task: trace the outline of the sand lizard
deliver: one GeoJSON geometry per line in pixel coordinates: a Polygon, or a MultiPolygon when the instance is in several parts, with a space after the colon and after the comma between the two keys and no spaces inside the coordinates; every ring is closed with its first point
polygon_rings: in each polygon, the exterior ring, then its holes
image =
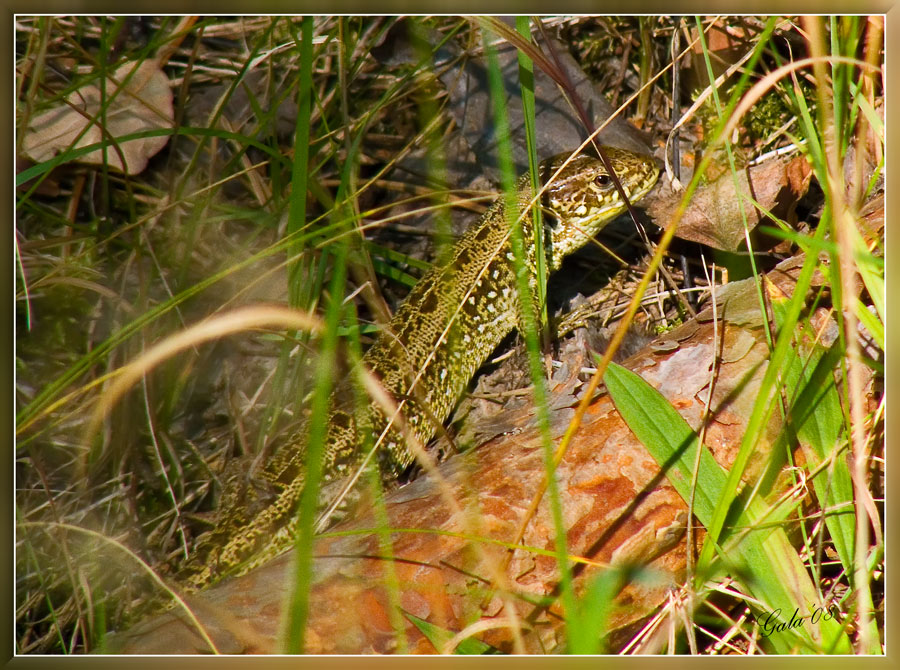
{"type": "MultiPolygon", "coordinates": [[[[500,198],[456,243],[447,263],[431,268],[414,287],[362,360],[397,402],[403,401],[403,419],[423,445],[435,435],[437,422],[445,421],[478,368],[506,335],[519,325],[520,309],[504,198],[500,198]]],[[[201,588],[224,574],[245,572],[290,546],[296,507],[303,488],[303,438],[299,435],[280,448],[260,473],[273,494],[260,511],[247,511],[239,499],[202,544],[207,549],[188,563],[182,577],[187,589],[201,588]]],[[[602,161],[581,153],[564,165],[570,154],[562,154],[541,162],[539,173],[543,185],[562,167],[540,199],[543,214],[546,256],[549,273],[559,268],[565,256],[585,245],[594,234],[626,208],[602,161]]],[[[387,419],[372,401],[357,407],[347,380],[336,388],[328,423],[324,471],[329,479],[347,475],[362,459],[357,425],[369,425],[376,437],[389,427],[377,461],[387,479],[398,477],[414,460],[399,431],[387,426],[387,419]]],[[[616,148],[604,149],[630,201],[637,201],[654,186],[659,172],[651,158],[616,148]]],[[[531,290],[537,286],[532,218],[526,215],[521,226],[531,290]]],[[[518,210],[525,211],[533,196],[529,174],[518,179],[516,194],[518,210]]]]}

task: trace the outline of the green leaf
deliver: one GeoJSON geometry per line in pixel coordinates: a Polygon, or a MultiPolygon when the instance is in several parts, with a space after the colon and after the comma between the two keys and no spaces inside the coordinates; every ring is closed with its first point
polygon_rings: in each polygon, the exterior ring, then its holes
{"type": "Polygon", "coordinates": [[[868,331],[874,339],[877,346],[883,351],[885,347],[885,333],[883,323],[879,317],[871,312],[862,302],[859,298],[856,298],[855,311],[858,320],[868,331]]]}
{"type": "MultiPolygon", "coordinates": [[[[788,420],[793,422],[807,461],[807,470],[814,470],[846,442],[844,420],[833,372],[840,358],[842,350],[838,341],[825,353],[818,347],[812,351],[805,362],[798,356],[793,357],[785,369],[783,378],[790,398],[796,398],[788,410],[788,420]]],[[[821,507],[826,510],[825,521],[837,552],[848,575],[852,578],[856,529],[851,474],[845,458],[836,455],[832,466],[811,480],[821,507]]]]}
{"type": "MultiPolygon", "coordinates": [[[[845,443],[844,417],[833,373],[844,353],[840,340],[826,351],[816,345],[804,359],[795,346],[784,363],[782,379],[789,399],[793,399],[787,410],[786,421],[793,425],[807,460],[808,471],[813,471],[845,443]]],[[[832,466],[813,479],[814,490],[822,508],[828,510],[825,521],[836,550],[848,575],[853,575],[853,561],[856,532],[852,482],[849,469],[845,459],[835,456],[832,466]]],[[[771,302],[777,327],[781,330],[787,311],[787,299],[775,297],[771,302]]]]}
{"type": "Polygon", "coordinates": [[[876,256],[869,251],[859,232],[855,227],[849,229],[853,240],[854,254],[857,268],[862,278],[879,318],[883,323],[885,311],[884,280],[884,260],[876,256]]]}
{"type": "MultiPolygon", "coordinates": [[[[454,637],[455,633],[451,631],[430,623],[403,610],[404,616],[417,627],[420,632],[432,643],[436,650],[441,651],[448,642],[454,637]]],[[[459,655],[475,655],[498,654],[499,650],[475,638],[468,638],[455,647],[454,654],[459,655]]]]}
{"type": "MultiPolygon", "coordinates": [[[[728,571],[759,604],[751,603],[761,621],[774,612],[778,621],[796,611],[804,617],[802,625],[771,631],[767,639],[778,653],[819,653],[823,651],[849,653],[851,649],[849,639],[835,620],[813,622],[810,617],[822,608],[819,596],[795,550],[780,525],[771,524],[772,511],[760,498],[754,498],[741,510],[731,506],[729,517],[736,516],[734,525],[722,527],[718,555],[728,571]]],[[[693,512],[704,526],[715,518],[717,502],[726,495],[728,482],[724,471],[701,444],[691,428],[663,396],[636,374],[611,362],[604,377],[609,394],[625,422],[652,455],[686,503],[691,498],[691,476],[699,447],[700,453],[693,512]]]]}
{"type": "MultiPolygon", "coordinates": [[[[686,501],[690,499],[692,475],[699,444],[696,434],[672,406],[653,388],[637,375],[611,362],[603,379],[618,410],[629,427],[663,469],[673,486],[686,501]]],[[[700,464],[694,501],[694,513],[704,526],[710,522],[726,482],[726,475],[707,450],[703,449],[700,456],[700,464]]]]}

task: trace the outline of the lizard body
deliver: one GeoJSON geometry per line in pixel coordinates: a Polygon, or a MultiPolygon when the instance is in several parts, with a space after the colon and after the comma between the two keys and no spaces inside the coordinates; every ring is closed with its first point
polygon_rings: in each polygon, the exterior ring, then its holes
{"type": "MultiPolygon", "coordinates": [[[[423,445],[435,435],[437,423],[445,421],[479,367],[507,334],[520,324],[520,308],[505,198],[500,198],[457,242],[447,263],[431,268],[415,286],[362,360],[397,403],[402,403],[403,420],[423,445]]],[[[303,487],[304,453],[302,436],[296,436],[279,449],[262,470],[262,477],[274,493],[259,512],[242,509],[240,501],[232,503],[206,541],[207,554],[187,564],[185,584],[190,589],[201,588],[225,573],[243,573],[290,546],[295,512],[303,487]]],[[[545,188],[540,202],[543,212],[547,270],[557,270],[565,256],[586,244],[600,229],[626,208],[602,161],[580,153],[567,162],[568,153],[541,162],[540,181],[544,184],[563,166],[559,174],[545,188]]],[[[327,479],[348,475],[363,457],[358,426],[369,426],[375,438],[386,432],[377,459],[385,477],[397,478],[414,460],[399,431],[373,401],[357,406],[345,380],[334,393],[326,437],[324,471],[327,479]]],[[[650,158],[620,149],[604,148],[622,186],[633,203],[645,195],[657,181],[658,169],[650,158]]],[[[532,219],[526,213],[520,226],[525,252],[529,286],[534,295],[538,281],[532,219]]],[[[516,199],[519,211],[525,211],[533,197],[530,177],[526,174],[517,181],[516,199]]]]}

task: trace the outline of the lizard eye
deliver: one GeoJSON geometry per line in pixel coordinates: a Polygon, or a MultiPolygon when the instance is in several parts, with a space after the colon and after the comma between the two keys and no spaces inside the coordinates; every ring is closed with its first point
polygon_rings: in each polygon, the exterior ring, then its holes
{"type": "Polygon", "coordinates": [[[610,176],[605,174],[600,174],[595,179],[596,184],[602,187],[606,187],[612,183],[610,176]]]}

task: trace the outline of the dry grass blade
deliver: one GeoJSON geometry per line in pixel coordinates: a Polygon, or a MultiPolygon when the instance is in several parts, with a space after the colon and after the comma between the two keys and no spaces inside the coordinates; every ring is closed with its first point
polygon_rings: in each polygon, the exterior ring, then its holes
{"type": "Polygon", "coordinates": [[[243,307],[232,312],[212,317],[181,332],[167,338],[152,347],[139,357],[118,371],[112,383],[99,401],[85,430],[85,443],[89,443],[104,419],[122,396],[137,382],[162,362],[186,350],[207,342],[240,332],[264,328],[279,328],[317,333],[322,331],[322,324],[315,316],[288,308],[275,306],[243,307]]]}

